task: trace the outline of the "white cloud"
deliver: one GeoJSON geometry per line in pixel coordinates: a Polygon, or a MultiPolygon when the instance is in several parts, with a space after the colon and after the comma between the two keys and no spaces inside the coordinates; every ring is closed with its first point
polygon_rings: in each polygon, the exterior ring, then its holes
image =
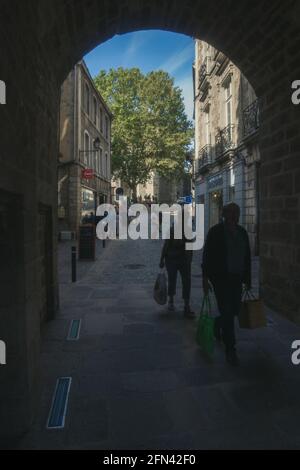
{"type": "Polygon", "coordinates": [[[127,48],[124,52],[123,57],[123,63],[125,64],[130,61],[134,59],[136,55],[140,48],[142,48],[147,39],[146,39],[145,35],[144,37],[138,32],[134,33],[129,33],[131,34],[131,38],[127,48]]]}
{"type": "Polygon", "coordinates": [[[187,75],[178,80],[175,80],[175,85],[182,89],[182,93],[184,100],[186,113],[189,119],[189,120],[193,120],[194,104],[193,82],[192,75],[192,71],[191,69],[190,75],[187,75]]]}
{"type": "Polygon", "coordinates": [[[174,53],[170,58],[161,65],[158,69],[167,71],[170,74],[172,74],[178,70],[184,65],[188,62],[193,62],[194,58],[194,45],[192,42],[182,50],[179,52],[174,53]]]}

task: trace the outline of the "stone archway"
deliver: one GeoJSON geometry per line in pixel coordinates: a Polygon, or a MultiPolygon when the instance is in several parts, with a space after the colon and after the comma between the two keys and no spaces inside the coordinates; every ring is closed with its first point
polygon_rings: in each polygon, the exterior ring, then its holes
{"type": "MultiPolygon", "coordinates": [[[[244,0],[240,1],[166,0],[34,0],[26,3],[15,0],[5,0],[1,3],[0,38],[0,79],[6,83],[6,105],[0,107],[1,149],[0,187],[8,204],[13,204],[16,197],[21,215],[16,219],[16,228],[23,237],[16,237],[16,249],[21,251],[19,276],[24,276],[16,285],[15,295],[22,299],[22,310],[19,314],[19,324],[24,334],[18,336],[11,355],[8,343],[7,361],[12,373],[7,375],[1,391],[1,419],[11,423],[11,429],[6,430],[8,434],[25,429],[32,415],[36,386],[39,340],[38,313],[43,300],[39,283],[41,266],[39,252],[39,207],[43,206],[52,216],[54,229],[51,235],[55,246],[56,194],[58,142],[57,132],[60,85],[73,65],[87,52],[114,35],[141,29],[162,29],[179,32],[203,39],[224,52],[237,65],[252,84],[262,102],[261,131],[261,260],[262,271],[261,286],[266,303],[294,320],[300,321],[299,289],[300,283],[300,230],[299,211],[300,201],[299,136],[300,108],[291,103],[291,82],[300,77],[300,34],[299,3],[295,0],[244,0]],[[22,370],[21,384],[10,393],[14,378],[22,370]]],[[[3,323],[2,339],[8,338],[16,326],[10,312],[10,305],[5,305],[1,311],[3,323]]],[[[52,289],[53,305],[57,306],[57,282],[54,277],[52,289]]],[[[52,260],[54,273],[56,270],[56,251],[54,247],[52,260]]]]}

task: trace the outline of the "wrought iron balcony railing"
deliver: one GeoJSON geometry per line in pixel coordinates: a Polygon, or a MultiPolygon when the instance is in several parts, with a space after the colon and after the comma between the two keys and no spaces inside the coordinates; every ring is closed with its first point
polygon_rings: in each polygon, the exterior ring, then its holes
{"type": "Polygon", "coordinates": [[[203,168],[211,164],[212,162],[212,146],[210,145],[206,145],[199,151],[198,164],[197,172],[201,171],[203,168]]]}
{"type": "Polygon", "coordinates": [[[226,152],[235,148],[236,146],[234,140],[234,136],[235,126],[233,125],[228,125],[228,126],[221,130],[220,130],[216,136],[216,156],[219,157],[226,152]]]}
{"type": "Polygon", "coordinates": [[[200,89],[203,87],[207,86],[208,83],[206,79],[210,76],[212,68],[211,58],[210,56],[206,56],[203,61],[200,67],[199,72],[199,87],[200,89]]]}
{"type": "Polygon", "coordinates": [[[259,128],[260,123],[259,122],[259,104],[258,99],[254,101],[254,102],[244,109],[243,114],[243,115],[244,137],[247,137],[256,132],[259,128]]]}
{"type": "Polygon", "coordinates": [[[199,73],[199,85],[201,85],[203,81],[204,81],[208,74],[208,70],[207,63],[205,62],[201,65],[199,73]]]}

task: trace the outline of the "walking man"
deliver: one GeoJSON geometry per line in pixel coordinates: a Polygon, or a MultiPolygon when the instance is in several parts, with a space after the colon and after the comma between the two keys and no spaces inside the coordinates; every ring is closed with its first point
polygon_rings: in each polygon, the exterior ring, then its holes
{"type": "Polygon", "coordinates": [[[202,265],[203,273],[203,288],[206,295],[209,292],[211,283],[214,289],[220,314],[215,323],[215,335],[218,340],[223,340],[226,350],[226,357],[228,362],[232,365],[238,365],[238,359],[235,348],[236,344],[234,323],[234,319],[238,314],[241,306],[242,290],[243,283],[248,291],[251,287],[251,255],[248,235],[245,229],[239,225],[240,209],[237,204],[231,203],[223,208],[223,222],[214,226],[209,230],[203,252],[203,261],[202,265]]]}
{"type": "Polygon", "coordinates": [[[168,276],[168,297],[169,295],[168,311],[175,311],[174,302],[174,297],[176,293],[177,275],[178,271],[180,273],[182,282],[182,295],[184,302],[184,315],[190,318],[194,318],[195,314],[190,307],[191,281],[191,273],[192,251],[186,251],[186,246],[187,240],[184,233],[184,223],[183,221],[182,236],[180,239],[175,239],[174,232],[174,225],[171,229],[170,239],[165,241],[161,255],[160,264],[160,268],[162,268],[166,265],[168,276]]]}

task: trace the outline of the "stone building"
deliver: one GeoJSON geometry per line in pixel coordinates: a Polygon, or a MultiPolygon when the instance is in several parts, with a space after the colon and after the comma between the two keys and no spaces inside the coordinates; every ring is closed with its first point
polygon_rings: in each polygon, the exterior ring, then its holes
{"type": "Polygon", "coordinates": [[[259,242],[258,238],[259,230],[259,190],[258,192],[260,156],[258,145],[259,115],[258,101],[254,91],[250,84],[237,67],[220,51],[214,48],[205,42],[196,39],[195,47],[194,83],[195,87],[195,172],[196,176],[195,187],[196,202],[205,204],[205,232],[221,220],[222,206],[230,202],[236,202],[241,208],[241,223],[248,230],[251,246],[253,253],[258,254],[259,242]]]}
{"type": "Polygon", "coordinates": [[[111,201],[111,128],[112,114],[108,107],[94,85],[92,78],[84,61],[79,61],[72,70],[63,84],[61,90],[60,121],[60,149],[58,167],[58,232],[71,232],[75,236],[80,224],[91,219],[91,214],[95,215],[96,207],[102,203],[111,201]]]}

